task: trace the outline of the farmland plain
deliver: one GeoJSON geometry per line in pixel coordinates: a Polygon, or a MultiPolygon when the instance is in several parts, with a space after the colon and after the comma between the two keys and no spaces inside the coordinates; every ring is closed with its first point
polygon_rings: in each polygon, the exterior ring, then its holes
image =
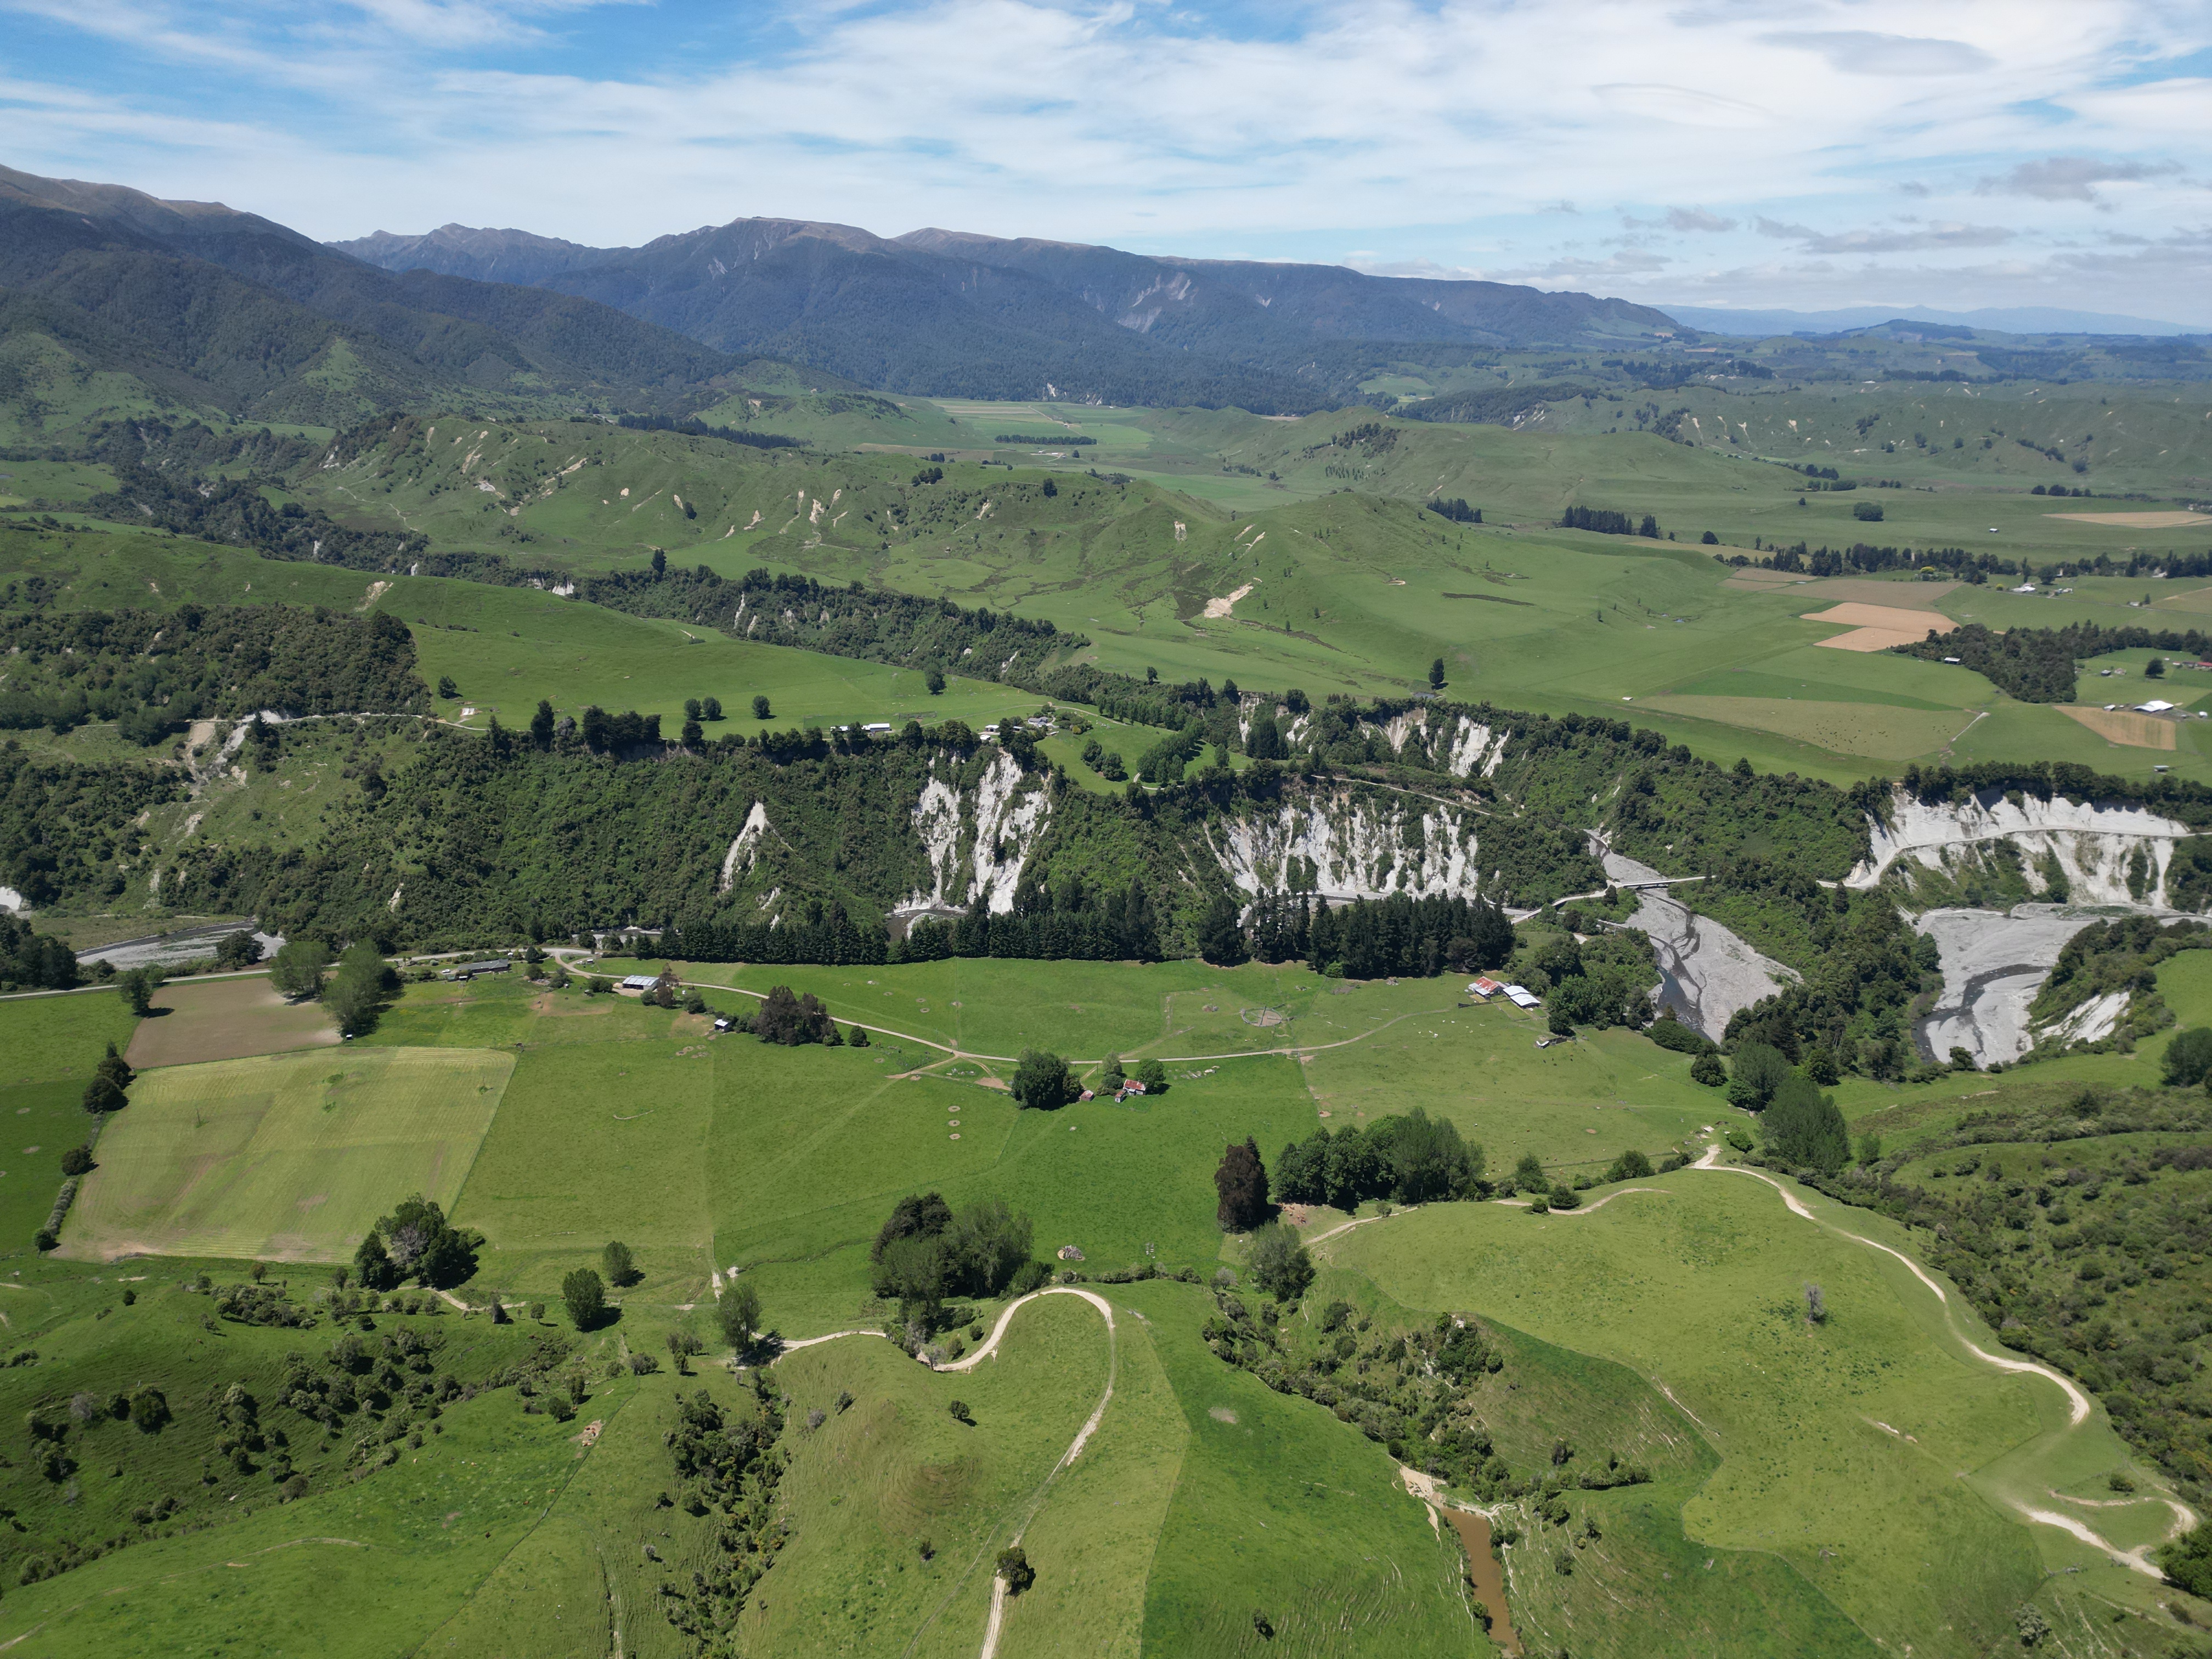
{"type": "Polygon", "coordinates": [[[155,1070],[135,1085],[131,1105],[101,1137],[99,1162],[69,1220],[63,1249],[94,1261],[128,1252],[329,1261],[345,1260],[379,1214],[410,1192],[450,1205],[461,1188],[514,1066],[511,1055],[481,1051],[360,1049],[213,1062],[155,1070]]]}

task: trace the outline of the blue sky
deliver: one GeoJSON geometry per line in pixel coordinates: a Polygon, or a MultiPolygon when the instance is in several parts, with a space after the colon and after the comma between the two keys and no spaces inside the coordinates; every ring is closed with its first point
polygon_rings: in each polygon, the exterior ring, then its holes
{"type": "Polygon", "coordinates": [[[890,235],[926,225],[1195,255],[1330,261],[1402,275],[1472,275],[1668,303],[1773,307],[2057,305],[2212,325],[2212,6],[2122,0],[1378,0],[1356,4],[1148,0],[890,0],[793,6],[659,0],[0,0],[0,160],[30,172],[130,184],[162,196],[223,200],[329,239],[442,224],[510,225],[592,244],[627,243],[750,215],[839,220],[890,235]]]}

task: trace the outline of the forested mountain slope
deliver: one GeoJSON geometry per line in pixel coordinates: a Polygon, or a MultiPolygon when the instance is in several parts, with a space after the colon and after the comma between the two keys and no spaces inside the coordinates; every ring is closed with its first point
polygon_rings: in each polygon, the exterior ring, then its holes
{"type": "Polygon", "coordinates": [[[1243,407],[1263,413],[1302,412],[1356,394],[1339,362],[1314,357],[1317,343],[1372,340],[1485,345],[1645,341],[1678,330],[1663,314],[1623,302],[1487,283],[1377,278],[1340,267],[1154,258],[1103,247],[923,230],[888,240],[853,227],[800,221],[743,219],[659,239],[640,248],[592,249],[516,231],[447,226],[422,236],[374,235],[333,246],[386,268],[528,282],[602,301],[731,351],[759,350],[814,363],[892,392],[1243,407]]]}
{"type": "Polygon", "coordinates": [[[0,284],[10,301],[4,347],[20,355],[19,334],[40,337],[100,368],[122,368],[177,397],[244,416],[338,423],[411,398],[459,396],[534,401],[547,395],[609,394],[647,403],[705,383],[736,366],[720,353],[592,301],[529,289],[416,272],[398,276],[323,247],[279,224],[213,204],[167,203],[123,187],[51,180],[0,168],[0,284]]]}

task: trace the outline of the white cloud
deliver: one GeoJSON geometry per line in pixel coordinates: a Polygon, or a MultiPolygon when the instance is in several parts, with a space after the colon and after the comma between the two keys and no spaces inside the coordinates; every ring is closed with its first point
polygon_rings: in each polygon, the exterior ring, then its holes
{"type": "Polygon", "coordinates": [[[2048,201],[2099,201],[2094,186],[2103,183],[2142,181],[2179,172],[2179,165],[2169,162],[2154,164],[2132,161],[2106,161],[2090,157],[2062,155],[2021,162],[2001,177],[1984,177],[1976,185],[1977,194],[2007,194],[2031,197],[2048,201]]]}
{"type": "Polygon", "coordinates": [[[2007,242],[2036,258],[2046,211],[2024,208],[2019,225],[1979,223],[1971,180],[2011,179],[2057,148],[2142,169],[2136,187],[2110,192],[2115,231],[2156,238],[2189,212],[2177,164],[2201,173],[2212,81],[2124,82],[2203,44],[2203,21],[2154,0],[1790,0],[1669,13],[1641,0],[1391,0],[1281,11],[1255,39],[1231,15],[1129,0],[893,0],[696,16],[597,0],[370,0],[319,9],[268,0],[0,0],[0,20],[36,15],[40,40],[72,29],[88,45],[74,58],[11,50],[0,93],[0,148],[16,166],[245,205],[321,236],[501,222],[590,243],[629,242],[750,213],[837,220],[891,234],[924,223],[1197,253],[1330,258],[1357,245],[1365,264],[1455,272],[1510,263],[1533,281],[1612,282],[1631,294],[1661,268],[1575,247],[1576,203],[1603,202],[1688,236],[1717,270],[1762,271],[1761,227],[1779,224],[1804,270],[1827,258],[1960,258],[2007,242]],[[1893,224],[1900,187],[1924,197],[1930,223],[1893,224]]]}
{"type": "Polygon", "coordinates": [[[1834,68],[1850,74],[1884,76],[1953,76],[1978,72],[1994,67],[1996,61],[1984,50],[1961,41],[1856,31],[1776,32],[1761,38],[1772,44],[1820,52],[1834,68]]]}
{"type": "Polygon", "coordinates": [[[2014,233],[2006,228],[1957,223],[1911,224],[1901,229],[1860,229],[1826,234],[1799,225],[1779,222],[1761,216],[1754,224],[1759,235],[1796,241],[1803,252],[1823,254],[1877,253],[1948,248],[1977,248],[1997,246],[2013,240],[2014,233]]]}

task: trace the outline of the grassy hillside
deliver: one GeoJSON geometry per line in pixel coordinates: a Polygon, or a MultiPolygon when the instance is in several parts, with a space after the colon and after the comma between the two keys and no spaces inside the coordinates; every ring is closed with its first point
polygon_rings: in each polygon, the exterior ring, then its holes
{"type": "MultiPolygon", "coordinates": [[[[1846,629],[1800,620],[1849,602],[2003,624],[2023,603],[2076,613],[2116,579],[2088,579],[2060,601],[2014,601],[1990,588],[1749,584],[1689,544],[1710,529],[1732,546],[1865,539],[1850,508],[1867,494],[1808,494],[1781,465],[1693,450],[1654,436],[1589,437],[1394,422],[1341,445],[1375,417],[1320,416],[1290,423],[1194,414],[1190,436],[1334,493],[1285,505],[1281,494],[1224,509],[1192,499],[1197,473],[1157,473],[1177,495],[1078,480],[1048,498],[1036,472],[986,465],[977,447],[928,486],[860,455],[775,453],[665,434],[515,430],[358,460],[359,479],[315,474],[310,498],[362,522],[427,530],[435,541],[586,571],[644,561],[653,549],[730,574],[757,563],[1042,616],[1093,641],[1085,660],[1113,670],[1360,694],[1413,690],[1442,656],[1454,696],[1585,713],[1624,702],[1699,753],[1841,779],[1922,758],[1972,760],[2031,750],[2123,772],[2204,765],[2191,732],[2172,757],[2114,744],[2055,709],[2019,705],[1972,676],[1903,667],[1889,658],[1812,647],[1846,629]],[[1680,538],[1672,545],[1546,527],[1576,502],[1654,514],[1680,538]],[[1483,526],[1457,526],[1374,490],[1463,498],[1486,508],[1483,526]]],[[[2142,532],[2063,519],[2019,491],[1884,492],[1883,542],[1967,546],[2038,561],[2142,549],[2142,532]]],[[[1051,465],[1116,465],[1140,428],[1106,418],[1097,448],[1051,465]]],[[[969,407],[965,424],[1040,425],[1041,410],[969,407]]],[[[1186,416],[1144,416],[1163,428],[1186,416]]]]}

